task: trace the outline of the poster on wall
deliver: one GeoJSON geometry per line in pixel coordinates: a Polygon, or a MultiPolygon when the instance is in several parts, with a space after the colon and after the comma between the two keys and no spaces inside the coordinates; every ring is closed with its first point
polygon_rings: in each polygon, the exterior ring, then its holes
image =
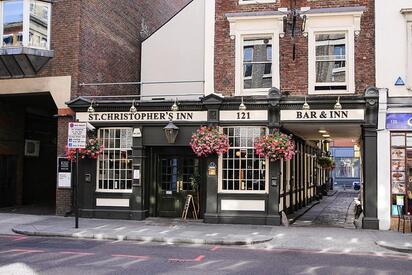
{"type": "Polygon", "coordinates": [[[124,149],[125,148],[132,148],[133,138],[133,130],[131,129],[121,129],[120,134],[120,148],[124,149]]]}
{"type": "Polygon", "coordinates": [[[404,160],[405,156],[405,149],[392,149],[391,151],[392,159],[395,160],[404,160]]]}
{"type": "Polygon", "coordinates": [[[405,171],[405,161],[403,160],[393,160],[392,163],[392,171],[405,171]]]}
{"type": "Polygon", "coordinates": [[[58,157],[57,160],[57,187],[60,188],[71,188],[71,161],[65,157],[58,157]]]}
{"type": "Polygon", "coordinates": [[[405,172],[392,172],[392,181],[395,182],[405,182],[405,172]]]}
{"type": "Polygon", "coordinates": [[[405,182],[392,182],[392,193],[395,194],[405,194],[406,189],[405,188],[405,182]]]}

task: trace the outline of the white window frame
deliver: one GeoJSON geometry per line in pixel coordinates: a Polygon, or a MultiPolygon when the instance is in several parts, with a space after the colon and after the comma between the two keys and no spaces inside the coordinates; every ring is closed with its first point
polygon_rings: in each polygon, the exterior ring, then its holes
{"type": "MultiPolygon", "coordinates": [[[[273,87],[273,57],[274,53],[273,46],[273,35],[268,34],[267,36],[263,35],[246,35],[242,36],[241,57],[241,79],[242,91],[247,94],[261,94],[261,92],[263,92],[267,93],[268,90],[273,87]],[[271,57],[272,59],[270,63],[271,63],[271,72],[270,76],[272,79],[272,87],[266,88],[255,88],[245,89],[244,87],[244,83],[245,79],[249,79],[250,78],[244,76],[244,54],[245,40],[249,40],[247,39],[258,39],[263,40],[267,39],[271,41],[271,45],[272,49],[271,51],[272,53],[271,57]]],[[[264,74],[262,78],[269,76],[264,74]]],[[[253,60],[252,62],[249,62],[253,64],[253,60]]],[[[251,77],[250,77],[251,80],[253,78],[251,77]]],[[[254,50],[253,48],[253,52],[254,54],[254,50]]],[[[265,62],[268,63],[270,62],[265,62]]]]}
{"type": "MultiPolygon", "coordinates": [[[[51,23],[52,11],[52,7],[51,3],[50,3],[39,1],[43,4],[47,5],[49,9],[48,27],[47,40],[46,48],[41,47],[37,47],[29,45],[30,20],[30,8],[31,0],[23,0],[23,36],[22,47],[26,47],[45,50],[50,50],[51,32],[51,23]]],[[[3,0],[1,1],[0,2],[0,48],[3,48],[3,4],[9,0],[3,0]]],[[[8,47],[11,48],[13,47],[8,47]]]]}
{"type": "Polygon", "coordinates": [[[235,40],[235,96],[260,95],[266,95],[271,88],[253,89],[243,89],[243,42],[245,38],[272,38],[272,87],[280,88],[280,65],[279,42],[279,37],[281,33],[283,33],[283,15],[269,15],[247,16],[238,15],[240,16],[231,16],[227,18],[230,24],[230,35],[232,40],[235,40]]]}
{"type": "Polygon", "coordinates": [[[354,37],[354,30],[350,28],[335,29],[327,28],[318,28],[312,29],[308,32],[308,66],[309,94],[323,95],[344,94],[354,94],[356,89],[355,88],[355,60],[354,37]],[[346,57],[345,82],[339,82],[317,83],[316,78],[317,73],[316,70],[316,34],[340,34],[344,32],[346,41],[345,45],[346,57]],[[315,86],[346,86],[346,90],[315,90],[315,86]]]}
{"type": "MultiPolygon", "coordinates": [[[[356,93],[355,78],[355,35],[359,35],[361,28],[361,18],[365,9],[361,8],[357,10],[346,10],[336,11],[329,13],[308,13],[307,16],[306,29],[308,40],[308,94],[321,95],[352,94],[356,93]],[[343,32],[347,33],[346,40],[347,40],[346,51],[348,72],[346,76],[347,85],[346,90],[319,91],[315,91],[316,79],[316,54],[315,33],[341,33],[343,32]]],[[[333,83],[336,85],[341,85],[338,83],[333,83]]]]}
{"type": "MultiPolygon", "coordinates": [[[[99,186],[99,180],[100,172],[99,174],[100,163],[99,159],[101,156],[100,154],[97,160],[96,171],[96,187],[95,191],[98,193],[125,193],[129,194],[132,193],[133,185],[133,178],[131,178],[131,188],[129,189],[100,189],[99,186]]],[[[97,129],[98,134],[97,139],[101,140],[100,134],[100,130],[112,130],[131,129],[133,132],[133,128],[129,127],[104,127],[97,129]]],[[[121,148],[115,149],[111,148],[111,150],[119,150],[123,149],[132,150],[132,148],[121,148]]],[[[107,150],[105,147],[103,150],[107,150]]],[[[103,144],[103,140],[102,143],[100,144],[103,144]]]]}
{"type": "MultiPolygon", "coordinates": [[[[327,94],[340,93],[350,92],[349,86],[350,78],[353,77],[354,79],[354,70],[350,71],[349,60],[351,56],[348,52],[348,31],[330,31],[324,32],[320,31],[316,31],[311,38],[313,38],[313,50],[311,47],[310,50],[314,52],[314,61],[310,64],[315,67],[313,69],[315,74],[314,77],[313,93],[316,94],[323,93],[327,94]],[[317,58],[316,53],[316,35],[320,34],[344,34],[345,36],[345,70],[344,68],[345,74],[345,82],[317,82],[316,77],[317,74],[316,69],[317,58]],[[346,90],[341,90],[323,91],[315,90],[315,86],[346,86],[346,90]]],[[[350,52],[354,53],[354,49],[350,52]]]]}
{"type": "MultiPolygon", "coordinates": [[[[265,170],[265,189],[263,190],[224,190],[223,187],[223,155],[219,153],[218,160],[218,193],[225,194],[267,194],[269,191],[269,163],[270,163],[268,158],[266,158],[265,163],[266,161],[265,170]]],[[[225,126],[220,128],[222,132],[224,127],[225,128],[234,128],[238,127],[247,128],[266,128],[266,133],[268,133],[268,129],[264,126],[246,126],[233,125],[229,126],[225,126]]]]}
{"type": "Polygon", "coordinates": [[[239,5],[243,5],[256,4],[275,3],[277,2],[277,0],[239,0],[239,5]]]}

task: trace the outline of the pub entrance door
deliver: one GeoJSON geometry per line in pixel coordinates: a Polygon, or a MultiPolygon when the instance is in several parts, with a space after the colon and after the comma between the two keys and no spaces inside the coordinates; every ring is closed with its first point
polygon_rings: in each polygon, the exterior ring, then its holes
{"type": "Polygon", "coordinates": [[[171,218],[181,217],[187,195],[191,195],[193,196],[198,213],[200,213],[199,208],[201,204],[199,200],[200,194],[201,181],[199,159],[192,156],[175,156],[159,155],[159,169],[157,185],[157,215],[160,217],[173,217],[171,218]]]}

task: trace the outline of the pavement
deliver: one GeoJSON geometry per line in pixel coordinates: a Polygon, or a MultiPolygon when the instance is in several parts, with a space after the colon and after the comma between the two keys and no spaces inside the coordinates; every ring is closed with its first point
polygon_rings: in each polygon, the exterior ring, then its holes
{"type": "Polygon", "coordinates": [[[44,216],[0,213],[0,234],[7,234],[16,233],[31,236],[58,237],[65,237],[81,239],[95,239],[100,240],[157,242],[177,244],[243,245],[264,248],[312,249],[316,250],[356,252],[385,252],[389,250],[401,253],[412,253],[412,233],[403,234],[399,232],[356,229],[353,225],[352,201],[356,194],[345,191],[340,191],[333,195],[325,197],[295,221],[294,225],[288,227],[280,226],[213,224],[206,224],[199,221],[183,221],[179,219],[152,218],[142,221],[97,219],[88,219],[80,218],[79,229],[74,229],[74,217],[44,216]]]}

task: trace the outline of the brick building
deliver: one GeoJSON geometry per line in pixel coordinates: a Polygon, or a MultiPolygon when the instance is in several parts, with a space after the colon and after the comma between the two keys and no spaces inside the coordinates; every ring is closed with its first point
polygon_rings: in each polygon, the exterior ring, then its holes
{"type": "Polygon", "coordinates": [[[166,22],[185,5],[185,0],[162,1],[158,0],[131,1],[99,0],[76,1],[72,0],[52,1],[44,0],[0,0],[0,35],[1,39],[0,54],[0,206],[31,204],[39,204],[56,205],[56,214],[63,214],[71,209],[71,189],[56,188],[56,157],[64,154],[67,136],[67,122],[74,120],[73,113],[65,103],[81,95],[106,95],[137,94],[139,89],[129,85],[116,85],[108,87],[82,86],[81,83],[102,82],[123,82],[138,81],[140,76],[140,61],[141,41],[166,22]]]}
{"type": "Polygon", "coordinates": [[[86,216],[143,219],[149,216],[180,217],[188,194],[197,201],[197,211],[206,223],[246,223],[280,225],[282,212],[291,213],[319,198],[327,183],[330,175],[326,167],[320,165],[319,159],[327,154],[330,139],[359,139],[362,158],[363,203],[365,214],[363,227],[377,229],[376,137],[378,92],[375,88],[374,27],[374,1],[358,0],[345,1],[221,0],[212,1],[194,0],[142,43],[141,92],[139,96],[105,98],[98,96],[77,98],[69,103],[79,120],[92,123],[106,148],[97,161],[83,161],[82,172],[90,176],[88,181],[81,181],[82,193],[87,195],[81,199],[82,214],[86,216]],[[230,147],[227,153],[198,158],[189,147],[192,134],[202,125],[217,126],[229,137],[230,147]],[[257,155],[254,144],[258,137],[272,133],[277,129],[292,136],[297,154],[290,160],[275,160],[257,155]]]}

